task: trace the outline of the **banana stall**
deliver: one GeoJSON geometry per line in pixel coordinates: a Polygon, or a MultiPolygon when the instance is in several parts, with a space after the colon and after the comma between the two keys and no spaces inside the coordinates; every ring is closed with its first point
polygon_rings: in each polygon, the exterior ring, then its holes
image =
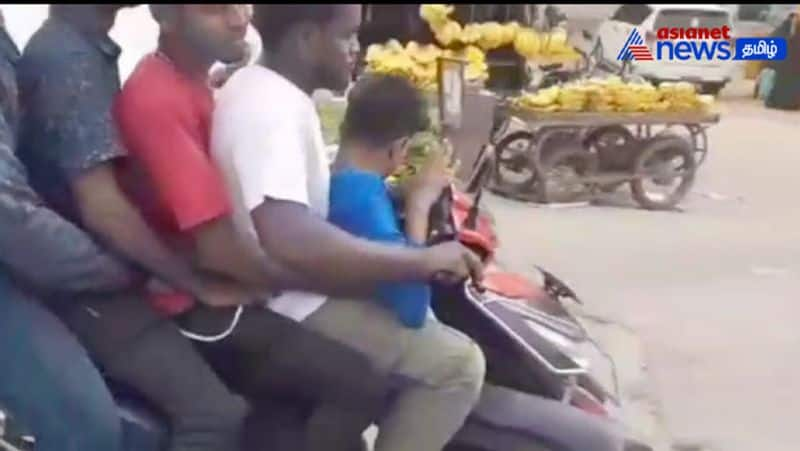
{"type": "Polygon", "coordinates": [[[692,187],[697,169],[704,161],[708,150],[707,128],[719,120],[713,97],[699,95],[690,83],[662,83],[657,87],[643,81],[629,81],[619,76],[590,77],[588,58],[570,44],[562,19],[535,27],[527,11],[503,23],[503,8],[494,8],[491,14],[476,14],[475,5],[422,4],[418,13],[435,41],[426,44],[411,40],[404,44],[394,39],[367,47],[365,56],[366,72],[403,75],[432,96],[442,108],[445,81],[443,67],[461,64],[464,89],[490,92],[496,101],[487,144],[480,149],[479,158],[489,158],[492,173],[488,183],[491,190],[504,196],[540,203],[589,201],[628,184],[635,202],[646,209],[671,209],[677,206],[692,187]],[[534,83],[537,71],[546,74],[534,83]]]}
{"type": "MultiPolygon", "coordinates": [[[[363,71],[358,71],[362,77],[373,73],[404,76],[429,95],[434,110],[443,102],[440,92],[440,65],[451,67],[460,62],[463,85],[462,93],[467,114],[456,132],[448,135],[448,130],[435,120],[431,132],[451,139],[465,163],[459,172],[459,178],[465,179],[479,150],[479,145],[486,142],[491,122],[492,110],[496,104],[495,95],[502,95],[508,85],[521,85],[528,82],[529,57],[537,57],[536,61],[578,61],[581,57],[567,42],[566,32],[562,29],[542,31],[531,26],[535,18],[532,5],[458,5],[422,4],[415,7],[417,23],[415,32],[407,32],[416,26],[406,26],[403,33],[395,33],[389,38],[365,31],[363,43],[376,42],[363,46],[363,71]]],[[[386,6],[377,6],[371,11],[368,7],[363,15],[366,23],[376,22],[377,10],[386,6]]],[[[438,119],[440,114],[433,110],[432,118],[438,119]]],[[[394,9],[393,13],[402,17],[401,11],[394,9]]],[[[405,17],[400,21],[414,24],[405,17]]],[[[382,28],[372,24],[369,29],[382,28]]]]}
{"type": "Polygon", "coordinates": [[[690,83],[662,83],[657,87],[643,81],[629,82],[615,76],[611,77],[582,79],[501,100],[492,129],[488,151],[492,156],[493,175],[490,179],[490,189],[508,197],[543,203],[590,201],[628,184],[633,199],[643,208],[655,210],[674,209],[692,189],[698,167],[705,161],[709,145],[706,129],[720,120],[713,96],[699,95],[690,83]]]}

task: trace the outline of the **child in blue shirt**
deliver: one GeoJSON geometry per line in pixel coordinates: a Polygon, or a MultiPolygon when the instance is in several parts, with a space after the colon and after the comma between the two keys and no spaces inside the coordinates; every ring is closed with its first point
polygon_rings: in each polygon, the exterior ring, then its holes
{"type": "MultiPolygon", "coordinates": [[[[403,203],[405,230],[401,229],[401,215],[384,180],[406,162],[410,137],[428,127],[428,116],[426,103],[420,92],[404,78],[392,76],[376,76],[362,81],[352,90],[341,131],[341,145],[337,159],[337,170],[333,173],[330,184],[329,221],[352,234],[367,239],[405,246],[421,246],[425,245],[428,223],[428,212],[447,182],[440,165],[430,165],[406,187],[403,203]]],[[[428,284],[417,282],[385,283],[377,288],[376,298],[394,312],[401,323],[410,328],[421,328],[429,316],[431,291],[428,284]]]]}

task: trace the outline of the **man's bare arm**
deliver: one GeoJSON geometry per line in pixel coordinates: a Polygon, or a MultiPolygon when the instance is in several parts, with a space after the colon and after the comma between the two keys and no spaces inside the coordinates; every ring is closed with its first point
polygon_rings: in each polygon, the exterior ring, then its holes
{"type": "Polygon", "coordinates": [[[305,289],[310,290],[317,286],[301,275],[266,255],[260,247],[249,245],[236,229],[230,217],[224,217],[202,224],[193,230],[195,257],[195,263],[199,269],[223,275],[255,290],[305,289]]]}
{"type": "Polygon", "coordinates": [[[41,203],[32,201],[23,197],[0,193],[0,262],[15,275],[30,283],[36,291],[47,294],[78,294],[115,292],[128,289],[143,281],[143,277],[125,262],[103,249],[83,231],[41,203]]]}
{"type": "Polygon", "coordinates": [[[121,190],[115,177],[111,163],[105,163],[90,170],[73,180],[71,188],[85,226],[101,240],[109,246],[174,287],[188,292],[200,298],[204,296],[203,282],[194,274],[189,264],[166,247],[147,225],[137,210],[121,190]]]}
{"type": "Polygon", "coordinates": [[[427,280],[433,275],[435,263],[428,260],[428,253],[424,250],[378,244],[354,237],[310,213],[305,206],[291,202],[267,199],[251,213],[263,248],[271,255],[300,272],[315,276],[328,285],[348,286],[371,285],[385,281],[427,280]]]}

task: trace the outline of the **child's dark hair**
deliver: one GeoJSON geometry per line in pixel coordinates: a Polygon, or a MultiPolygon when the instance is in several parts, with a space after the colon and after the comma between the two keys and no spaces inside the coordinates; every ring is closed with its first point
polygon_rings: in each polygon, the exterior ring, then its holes
{"type": "Polygon", "coordinates": [[[403,77],[387,75],[370,75],[359,81],[352,89],[348,99],[348,104],[341,130],[341,139],[343,143],[359,141],[375,147],[383,147],[395,140],[426,130],[430,126],[427,103],[421,92],[403,77]]]}
{"type": "Polygon", "coordinates": [[[253,25],[260,34],[264,48],[271,50],[277,49],[283,39],[293,26],[303,22],[310,22],[318,24],[327,24],[335,17],[337,4],[253,4],[253,25]]]}

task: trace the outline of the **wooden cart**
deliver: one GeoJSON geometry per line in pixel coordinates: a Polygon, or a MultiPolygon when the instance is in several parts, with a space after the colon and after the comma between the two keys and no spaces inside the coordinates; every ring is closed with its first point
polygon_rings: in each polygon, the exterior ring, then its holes
{"type": "Polygon", "coordinates": [[[719,121],[719,114],[702,112],[662,113],[623,113],[615,112],[593,113],[537,113],[502,104],[497,109],[490,145],[493,171],[489,188],[505,196],[542,203],[590,200],[603,192],[609,192],[629,183],[635,201],[644,208],[662,210],[674,208],[686,195],[692,187],[697,169],[705,160],[708,150],[707,127],[719,121]],[[670,190],[666,194],[654,192],[648,188],[648,182],[670,190]],[[510,178],[509,172],[524,175],[519,179],[510,178]]]}

